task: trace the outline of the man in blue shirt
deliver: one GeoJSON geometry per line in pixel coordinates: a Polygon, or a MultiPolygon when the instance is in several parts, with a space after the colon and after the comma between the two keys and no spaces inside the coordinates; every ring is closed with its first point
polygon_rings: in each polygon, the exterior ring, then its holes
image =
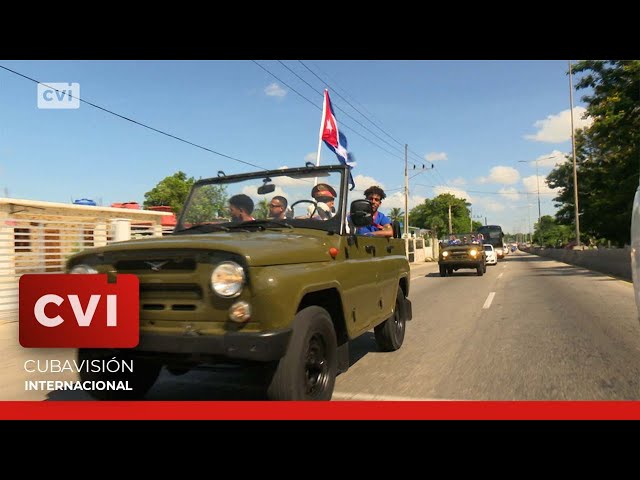
{"type": "Polygon", "coordinates": [[[366,199],[370,201],[372,205],[373,215],[373,224],[365,227],[359,227],[356,232],[358,235],[362,235],[382,237],[392,237],[393,235],[392,222],[388,217],[378,210],[382,202],[386,197],[384,190],[378,186],[370,186],[364,193],[366,199]]]}

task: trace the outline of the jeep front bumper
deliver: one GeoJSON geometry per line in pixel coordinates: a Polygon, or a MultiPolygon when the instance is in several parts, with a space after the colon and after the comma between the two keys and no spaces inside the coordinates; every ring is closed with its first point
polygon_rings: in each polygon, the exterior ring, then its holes
{"type": "Polygon", "coordinates": [[[280,359],[286,352],[292,329],[283,330],[263,333],[231,332],[219,336],[164,334],[141,332],[140,341],[135,350],[141,352],[221,356],[231,359],[262,361],[271,361],[280,359]]]}

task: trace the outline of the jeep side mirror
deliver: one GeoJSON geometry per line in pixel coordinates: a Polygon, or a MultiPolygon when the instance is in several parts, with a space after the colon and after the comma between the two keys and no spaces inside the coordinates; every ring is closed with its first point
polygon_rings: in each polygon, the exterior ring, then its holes
{"type": "Polygon", "coordinates": [[[373,211],[371,203],[365,199],[358,199],[360,200],[355,200],[351,203],[350,212],[350,217],[353,224],[356,228],[372,225],[373,221],[373,211]]]}

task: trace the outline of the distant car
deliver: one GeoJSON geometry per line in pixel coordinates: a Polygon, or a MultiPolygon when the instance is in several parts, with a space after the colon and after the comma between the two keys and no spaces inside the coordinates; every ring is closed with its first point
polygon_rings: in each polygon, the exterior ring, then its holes
{"type": "Polygon", "coordinates": [[[631,262],[633,283],[636,303],[639,314],[638,318],[640,319],[640,185],[636,191],[633,203],[631,226],[631,262]]]}
{"type": "Polygon", "coordinates": [[[486,264],[489,265],[496,265],[497,263],[497,255],[495,250],[493,246],[489,244],[484,244],[484,248],[486,256],[486,264]]]}

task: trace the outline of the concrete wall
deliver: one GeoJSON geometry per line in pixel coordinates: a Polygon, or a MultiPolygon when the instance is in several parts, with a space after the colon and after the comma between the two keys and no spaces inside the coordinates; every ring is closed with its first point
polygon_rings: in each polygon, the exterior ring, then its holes
{"type": "Polygon", "coordinates": [[[628,281],[632,281],[631,266],[631,256],[630,247],[614,249],[582,250],[548,249],[538,249],[534,248],[530,249],[530,253],[554,259],[569,264],[582,267],[599,272],[618,277],[628,281]]]}

